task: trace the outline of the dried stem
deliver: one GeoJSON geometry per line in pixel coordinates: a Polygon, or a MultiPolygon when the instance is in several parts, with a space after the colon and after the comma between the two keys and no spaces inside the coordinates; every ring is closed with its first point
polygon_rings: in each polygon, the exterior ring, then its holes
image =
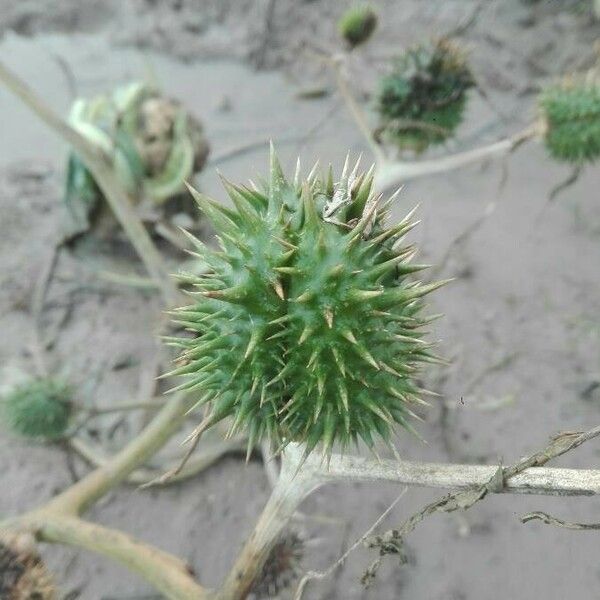
{"type": "MultiPolygon", "coordinates": [[[[326,476],[331,481],[386,481],[408,486],[466,490],[488,483],[498,469],[497,465],[445,464],[387,460],[377,461],[354,457],[335,457],[331,459],[330,469],[326,476]]],[[[600,494],[600,470],[594,470],[535,467],[510,478],[499,493],[532,494],[566,496],[588,496],[600,494]]]]}
{"type": "Polygon", "coordinates": [[[521,522],[526,523],[533,520],[540,520],[544,523],[562,528],[574,530],[587,531],[593,530],[594,531],[600,530],[600,523],[578,523],[562,520],[540,511],[536,511],[527,514],[521,517],[521,522]]]}
{"type": "Polygon", "coordinates": [[[116,178],[108,160],[97,148],[82,136],[56,113],[15,74],[0,62],[0,81],[41,119],[75,150],[94,177],[104,196],[150,274],[160,288],[168,305],[174,305],[179,303],[181,296],[171,279],[166,265],[132,206],[131,201],[116,178]]]}
{"type": "Polygon", "coordinates": [[[459,489],[427,507],[408,520],[406,526],[410,530],[427,515],[440,510],[447,511],[469,507],[490,493],[512,493],[566,496],[589,496],[600,494],[600,470],[562,469],[542,467],[545,463],[600,435],[600,426],[583,433],[566,433],[556,436],[546,448],[507,467],[475,465],[419,463],[405,461],[385,460],[378,461],[359,457],[333,455],[325,467],[319,458],[311,454],[303,463],[301,446],[290,444],[282,454],[282,467],[280,477],[254,530],[217,595],[215,600],[243,600],[250,593],[253,583],[281,532],[287,524],[304,498],[321,485],[329,482],[376,481],[382,480],[414,486],[459,489]]]}
{"type": "Polygon", "coordinates": [[[138,573],[171,600],[197,600],[207,597],[206,591],[194,580],[185,564],[177,558],[138,541],[123,533],[87,522],[76,516],[82,512],[120,482],[124,481],[134,470],[145,462],[163,446],[181,424],[193,402],[183,393],[172,397],[144,430],[124,448],[106,463],[48,502],[45,506],[5,522],[1,526],[34,532],[43,541],[68,544],[88,549],[109,557],[138,573]]]}
{"type": "Polygon", "coordinates": [[[436,513],[444,513],[470,509],[474,505],[485,498],[491,493],[499,493],[506,490],[508,484],[521,474],[536,466],[535,472],[550,460],[572,450],[583,443],[600,435],[600,426],[591,430],[582,433],[566,432],[553,437],[548,445],[542,450],[520,460],[508,467],[498,466],[488,480],[479,485],[467,489],[453,492],[427,505],[404,521],[400,526],[386,532],[381,535],[373,536],[367,541],[368,546],[379,550],[379,555],[371,564],[363,576],[363,582],[367,583],[375,577],[384,556],[389,554],[394,555],[403,555],[404,538],[410,533],[427,517],[436,513]]]}
{"type": "Polygon", "coordinates": [[[513,151],[524,142],[542,135],[545,127],[543,122],[537,121],[512,136],[494,143],[470,150],[434,159],[421,161],[392,161],[387,158],[383,149],[377,142],[378,132],[372,131],[365,113],[358,104],[351,90],[345,70],[347,64],[346,55],[319,55],[319,58],[332,67],[337,87],[354,121],[373,153],[378,167],[375,179],[375,188],[381,192],[416,178],[451,171],[490,158],[507,154],[513,151]]]}

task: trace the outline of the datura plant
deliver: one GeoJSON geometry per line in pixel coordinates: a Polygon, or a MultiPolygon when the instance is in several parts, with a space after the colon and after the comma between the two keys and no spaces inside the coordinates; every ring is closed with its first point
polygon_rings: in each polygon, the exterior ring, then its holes
{"type": "Polygon", "coordinates": [[[391,72],[381,80],[377,102],[380,124],[379,130],[387,141],[395,144],[400,148],[421,152],[431,145],[443,143],[453,136],[463,119],[468,91],[475,83],[464,51],[457,45],[446,39],[439,39],[410,49],[397,59],[391,72]]]}
{"type": "Polygon", "coordinates": [[[594,162],[600,158],[600,78],[596,69],[584,75],[570,76],[558,83],[550,86],[541,93],[539,102],[545,132],[544,141],[549,154],[556,160],[578,166],[594,162]]]}
{"type": "MultiPolygon", "coordinates": [[[[187,113],[177,101],[162,96],[158,90],[146,83],[135,82],[116,89],[112,93],[97,96],[91,99],[77,99],[72,106],[68,122],[111,161],[115,172],[124,189],[135,197],[146,197],[158,205],[184,191],[184,181],[203,168],[209,149],[200,122],[187,113]]],[[[70,211],[78,222],[86,224],[100,197],[99,189],[90,173],[76,154],[72,152],[68,161],[65,201],[70,211]]]]}
{"type": "Polygon", "coordinates": [[[409,277],[425,266],[410,263],[416,248],[401,241],[414,224],[409,216],[394,226],[385,226],[391,200],[384,202],[372,192],[373,170],[358,174],[358,165],[350,171],[347,162],[337,182],[331,170],[322,178],[315,169],[302,181],[297,168],[293,182],[287,181],[273,150],[268,181],[258,186],[244,187],[223,181],[235,208],[225,207],[191,189],[192,194],[216,230],[221,250],[215,252],[189,236],[210,270],[200,277],[183,275],[183,280],[192,285],[196,303],[175,311],[175,320],[193,334],[190,338],[171,338],[167,341],[183,349],[178,367],[171,373],[188,377],[179,389],[197,390],[200,405],[211,405],[196,434],[227,417],[231,417],[230,433],[247,430],[250,448],[266,437],[279,449],[292,441],[304,443],[308,454],[319,443],[329,455],[335,442],[342,447],[361,440],[371,449],[377,436],[388,442],[395,424],[410,430],[411,405],[423,403],[415,377],[418,363],[437,360],[421,337],[421,328],[428,320],[422,315],[423,297],[444,282],[423,285],[409,277]]]}
{"type": "Polygon", "coordinates": [[[63,437],[70,423],[73,409],[71,388],[61,380],[55,379],[43,378],[25,382],[17,387],[0,400],[0,408],[3,419],[10,430],[22,437],[45,440],[56,440],[63,437]]]}
{"type": "Polygon", "coordinates": [[[339,33],[346,43],[352,49],[366,42],[371,37],[377,26],[377,15],[372,7],[368,5],[361,5],[349,9],[343,14],[338,22],[338,29],[339,33]]]}

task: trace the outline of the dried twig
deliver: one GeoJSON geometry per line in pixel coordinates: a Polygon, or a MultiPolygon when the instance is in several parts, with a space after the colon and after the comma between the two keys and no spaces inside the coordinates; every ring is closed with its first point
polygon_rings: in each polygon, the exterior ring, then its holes
{"type": "Polygon", "coordinates": [[[337,87],[349,111],[354,119],[357,126],[371,150],[377,162],[383,162],[385,158],[384,152],[375,139],[368,123],[365,115],[357,103],[351,90],[349,85],[347,76],[344,70],[346,66],[346,61],[344,56],[323,56],[322,59],[332,67],[337,87]]]}
{"type": "Polygon", "coordinates": [[[317,579],[323,579],[331,575],[337,569],[342,566],[350,554],[368,538],[372,533],[383,521],[395,507],[402,497],[406,494],[407,488],[404,488],[397,498],[393,502],[377,519],[368,530],[337,559],[330,567],[323,571],[309,571],[303,576],[298,585],[294,595],[294,600],[300,600],[302,596],[305,587],[309,581],[317,579]]]}
{"type": "Polygon", "coordinates": [[[43,267],[34,289],[32,297],[31,310],[34,331],[33,350],[33,354],[39,376],[48,376],[49,370],[46,358],[46,345],[42,330],[42,317],[47,290],[50,285],[62,243],[58,243],[50,249],[50,253],[43,267]]]}
{"type": "Polygon", "coordinates": [[[201,436],[201,432],[195,432],[189,441],[191,441],[186,452],[177,465],[171,468],[162,474],[140,485],[140,489],[145,489],[157,486],[163,486],[173,481],[181,473],[199,444],[201,436]]]}
{"type": "MultiPolygon", "coordinates": [[[[363,577],[363,582],[367,584],[375,577],[384,556],[389,555],[403,556],[403,545],[405,536],[414,530],[418,524],[428,516],[438,512],[450,512],[469,509],[476,503],[482,500],[490,493],[498,493],[504,491],[507,481],[528,469],[545,465],[548,461],[576,448],[585,442],[600,435],[600,426],[586,432],[565,432],[553,437],[546,448],[527,457],[508,467],[499,466],[493,476],[486,482],[476,487],[451,493],[428,505],[410,517],[398,528],[370,538],[367,542],[368,547],[379,549],[379,556],[368,568],[363,577]]],[[[534,516],[530,518],[541,518],[534,516]]]]}
{"type": "Polygon", "coordinates": [[[535,511],[522,516],[521,521],[523,524],[533,520],[540,520],[546,524],[552,525],[563,528],[575,530],[600,530],[600,523],[580,523],[570,522],[562,520],[540,511],[535,511]]]}
{"type": "Polygon", "coordinates": [[[549,193],[548,200],[547,204],[555,201],[558,196],[567,189],[573,185],[577,182],[582,172],[583,168],[580,166],[576,166],[565,180],[555,185],[549,193]]]}

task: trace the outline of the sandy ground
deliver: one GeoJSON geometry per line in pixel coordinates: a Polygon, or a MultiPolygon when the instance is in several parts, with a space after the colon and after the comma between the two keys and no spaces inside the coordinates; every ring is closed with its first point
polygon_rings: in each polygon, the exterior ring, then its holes
{"type": "MultiPolygon", "coordinates": [[[[493,212],[452,252],[443,273],[458,280],[434,296],[433,309],[447,315],[435,328],[444,355],[454,358],[451,368],[428,370],[427,380],[451,407],[445,420],[436,406],[421,429],[427,446],[403,435],[397,441],[402,455],[410,459],[507,462],[541,446],[553,431],[586,429],[600,422],[600,394],[593,384],[600,379],[600,210],[597,203],[600,172],[591,168],[552,205],[547,202],[549,190],[569,172],[547,160],[543,148],[530,144],[504,161],[407,184],[394,211],[398,218],[419,202],[422,224],[414,234],[426,262],[439,263],[458,236],[471,227],[491,205],[493,212]]],[[[335,47],[332,22],[344,3],[331,0],[262,2],[55,1],[0,2],[0,55],[57,109],[65,112],[74,94],[90,94],[149,72],[204,121],[215,157],[240,144],[273,137],[289,168],[298,152],[307,163],[317,157],[339,165],[346,153],[367,149],[334,95],[310,101],[297,98],[302,88],[332,85],[306,49],[335,47]]],[[[598,536],[518,523],[520,514],[541,509],[569,520],[600,521],[598,501],[506,496],[487,499],[464,516],[446,515],[428,520],[409,539],[409,564],[387,561],[372,587],[364,590],[358,579],[374,556],[360,548],[336,576],[306,589],[305,599],[410,599],[429,600],[597,598],[600,580],[598,536]]],[[[0,167],[0,365],[32,369],[31,293],[61,232],[60,200],[66,147],[1,89],[2,123],[0,167]]],[[[65,372],[77,387],[81,402],[108,403],[135,397],[149,380],[149,367],[160,352],[155,335],[161,305],[156,297],[98,281],[83,261],[62,254],[48,296],[42,324],[50,342],[49,362],[52,372],[65,372]]],[[[453,149],[492,140],[527,123],[535,113],[533,93],[539,84],[564,70],[588,65],[600,29],[589,21],[583,3],[531,2],[490,2],[465,35],[486,100],[474,94],[467,123],[453,149]]],[[[116,490],[91,511],[90,518],[122,529],[188,559],[206,586],[219,584],[269,494],[262,464],[231,457],[187,483],[159,491],[116,490]]],[[[400,492],[394,485],[362,485],[325,488],[305,502],[304,513],[321,517],[301,522],[305,535],[316,542],[304,561],[307,568],[324,568],[338,556],[343,542],[359,537],[400,492]]],[[[0,436],[0,515],[11,515],[54,495],[87,467],[58,448],[27,445],[3,432],[0,436]]],[[[451,30],[472,13],[473,1],[377,2],[386,16],[380,35],[353,64],[358,90],[367,90],[390,56],[407,43],[451,30]]],[[[155,598],[146,585],[131,574],[94,555],[51,547],[44,551],[64,590],[86,600],[155,598]]],[[[265,147],[209,166],[197,181],[203,190],[223,199],[214,166],[241,182],[265,170],[265,147]]],[[[85,434],[109,450],[122,444],[134,423],[107,418],[85,434]]],[[[436,495],[433,491],[410,490],[384,525],[391,528],[436,495]]],[[[558,463],[594,467],[600,452],[593,442],[558,463]]]]}

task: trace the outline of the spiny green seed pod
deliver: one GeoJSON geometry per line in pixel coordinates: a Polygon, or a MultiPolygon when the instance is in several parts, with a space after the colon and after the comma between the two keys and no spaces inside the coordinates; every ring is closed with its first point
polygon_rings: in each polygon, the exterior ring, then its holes
{"type": "Polygon", "coordinates": [[[38,379],[26,383],[19,386],[2,399],[0,406],[5,420],[9,428],[16,433],[24,437],[51,440],[60,439],[65,433],[69,424],[73,406],[71,399],[71,388],[62,381],[51,379],[38,379]]]}
{"type": "Polygon", "coordinates": [[[252,588],[252,595],[256,598],[275,598],[298,578],[302,571],[301,565],[305,548],[304,540],[296,531],[287,530],[280,537],[273,547],[257,579],[252,588]]]}
{"type": "Polygon", "coordinates": [[[365,5],[351,8],[346,11],[338,21],[338,30],[340,35],[346,42],[351,49],[366,42],[371,36],[376,29],[378,20],[377,15],[371,6],[365,5]]]}
{"type": "Polygon", "coordinates": [[[570,77],[557,84],[550,86],[541,93],[539,102],[545,129],[545,145],[550,155],[556,160],[576,165],[595,162],[600,156],[600,80],[597,73],[591,72],[584,76],[570,77]]]}
{"type": "Polygon", "coordinates": [[[32,536],[5,531],[0,531],[0,599],[5,600],[57,600],[58,596],[53,579],[36,551],[32,536]]]}
{"type": "Polygon", "coordinates": [[[422,152],[430,145],[442,143],[452,136],[463,119],[467,98],[467,92],[475,83],[468,65],[465,53],[455,44],[445,39],[436,41],[411,48],[396,60],[392,72],[381,80],[377,103],[380,120],[379,130],[389,140],[401,148],[422,152]]]}
{"type": "Polygon", "coordinates": [[[178,368],[168,375],[187,375],[188,380],[177,389],[199,390],[199,405],[211,403],[212,407],[197,433],[226,417],[232,417],[231,433],[244,429],[249,432],[249,449],[267,435],[279,448],[291,441],[305,442],[307,453],[322,441],[324,452],[329,454],[335,441],[344,446],[361,439],[371,448],[377,435],[388,441],[395,423],[409,429],[410,404],[422,402],[413,376],[418,362],[434,360],[418,329],[426,322],[421,315],[422,297],[442,284],[422,285],[408,277],[425,266],[410,263],[415,248],[401,245],[402,237],[414,226],[409,217],[388,228],[384,225],[388,205],[372,194],[373,170],[359,175],[356,167],[350,172],[347,163],[337,184],[330,169],[327,178],[318,177],[316,169],[301,183],[298,172],[292,184],[286,180],[273,151],[269,181],[260,187],[245,187],[223,182],[236,208],[226,208],[193,190],[192,194],[217,231],[221,252],[214,252],[190,236],[210,271],[201,277],[183,275],[185,281],[192,284],[198,303],[175,311],[175,321],[195,334],[189,339],[169,338],[169,342],[183,348],[178,368]]]}

